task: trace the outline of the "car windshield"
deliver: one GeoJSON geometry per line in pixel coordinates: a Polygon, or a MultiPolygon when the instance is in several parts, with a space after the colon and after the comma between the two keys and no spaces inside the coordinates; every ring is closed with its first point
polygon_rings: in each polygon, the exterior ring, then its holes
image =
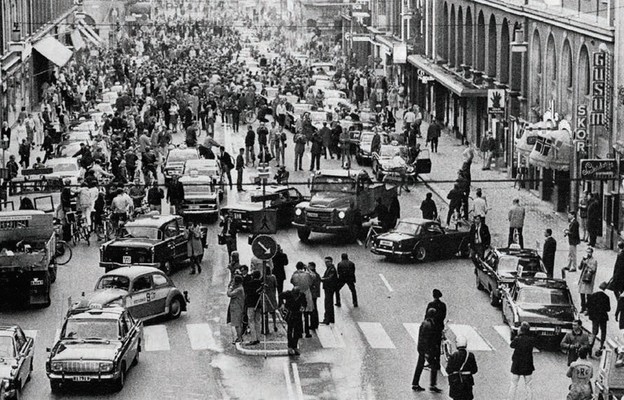
{"type": "Polygon", "coordinates": [[[499,260],[498,269],[501,273],[516,274],[518,269],[518,263],[522,268],[522,275],[525,275],[529,273],[543,272],[545,270],[542,268],[541,261],[537,258],[521,258],[513,256],[509,257],[503,257],[499,260]]]}
{"type": "Polygon", "coordinates": [[[189,150],[184,150],[170,151],[167,160],[167,162],[172,162],[185,161],[190,159],[194,159],[198,158],[196,150],[192,149],[187,149],[189,150]]]}
{"type": "Polygon", "coordinates": [[[212,185],[204,184],[185,184],[184,186],[184,190],[186,194],[201,194],[212,193],[213,189],[212,185]]]}
{"type": "Polygon", "coordinates": [[[529,286],[531,287],[525,287],[520,290],[517,297],[517,303],[539,305],[570,305],[568,293],[563,289],[529,286]]]}
{"type": "Polygon", "coordinates": [[[111,276],[103,276],[99,281],[96,287],[96,290],[107,289],[120,289],[128,291],[130,285],[130,281],[128,277],[122,276],[113,275],[111,276]]]}
{"type": "Polygon", "coordinates": [[[360,136],[360,140],[361,144],[368,143],[372,143],[373,137],[374,139],[374,134],[372,134],[362,133],[360,136]]]}
{"type": "Polygon", "coordinates": [[[112,340],[118,340],[119,336],[118,327],[118,321],[111,319],[100,320],[88,319],[69,319],[66,324],[62,334],[62,339],[75,340],[97,339],[112,340]]]}
{"type": "Polygon", "coordinates": [[[156,239],[160,239],[160,233],[158,229],[154,227],[136,226],[126,226],[125,229],[127,235],[135,238],[156,239]]]}
{"type": "Polygon", "coordinates": [[[312,188],[312,192],[345,192],[347,193],[354,192],[356,188],[356,182],[353,178],[347,177],[318,176],[314,178],[312,188]]]}
{"type": "Polygon", "coordinates": [[[14,346],[12,337],[6,336],[0,336],[0,358],[14,358],[15,356],[15,348],[14,346]]]}
{"type": "Polygon", "coordinates": [[[394,231],[398,233],[409,235],[417,235],[420,231],[421,226],[419,224],[411,223],[403,221],[399,221],[398,225],[394,228],[394,231]]]}
{"type": "Polygon", "coordinates": [[[380,150],[380,156],[383,158],[391,158],[398,155],[401,156],[401,147],[397,146],[382,146],[380,150]]]}
{"type": "Polygon", "coordinates": [[[70,163],[60,163],[52,165],[53,171],[56,172],[73,172],[78,170],[78,165],[74,162],[70,163]]]}

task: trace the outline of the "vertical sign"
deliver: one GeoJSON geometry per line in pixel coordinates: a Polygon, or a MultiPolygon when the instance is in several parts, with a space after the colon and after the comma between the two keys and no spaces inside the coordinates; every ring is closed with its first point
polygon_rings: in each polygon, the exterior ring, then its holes
{"type": "Polygon", "coordinates": [[[576,151],[580,153],[585,151],[586,147],[586,143],[588,138],[587,123],[588,113],[586,105],[578,105],[576,114],[577,128],[575,132],[575,143],[576,151]]]}
{"type": "Polygon", "coordinates": [[[604,126],[606,122],[606,74],[607,54],[601,51],[593,53],[592,76],[592,102],[590,118],[590,126],[604,126]]]}

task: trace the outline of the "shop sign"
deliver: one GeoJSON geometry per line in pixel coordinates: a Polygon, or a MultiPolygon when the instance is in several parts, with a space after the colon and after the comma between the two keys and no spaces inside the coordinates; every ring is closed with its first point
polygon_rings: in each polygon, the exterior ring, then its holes
{"type": "Polygon", "coordinates": [[[577,152],[584,152],[586,148],[586,143],[588,138],[587,125],[587,120],[588,114],[586,105],[578,105],[577,108],[576,118],[577,124],[577,128],[575,132],[575,148],[577,152]]]}
{"type": "Polygon", "coordinates": [[[590,126],[603,126],[606,122],[606,74],[607,54],[601,51],[593,53],[592,76],[592,104],[590,118],[590,126]]]}
{"type": "Polygon", "coordinates": [[[418,74],[418,78],[422,83],[426,84],[430,82],[435,80],[436,79],[432,77],[422,70],[420,69],[418,69],[417,74],[418,74]]]}
{"type": "Polygon", "coordinates": [[[487,105],[489,114],[505,114],[505,89],[488,89],[488,101],[487,105]]]}
{"type": "Polygon", "coordinates": [[[582,159],[580,162],[580,174],[582,179],[604,179],[615,178],[618,172],[618,165],[616,159],[582,159]]]}

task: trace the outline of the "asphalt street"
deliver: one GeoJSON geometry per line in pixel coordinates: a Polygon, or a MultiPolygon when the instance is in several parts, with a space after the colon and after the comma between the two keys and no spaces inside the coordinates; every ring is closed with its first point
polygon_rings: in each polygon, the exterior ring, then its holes
{"type": "MultiPolygon", "coordinates": [[[[145,350],[138,366],[131,370],[125,387],[120,393],[110,393],[95,387],[77,388],[61,395],[52,395],[44,369],[47,347],[51,347],[67,307],[68,297],[91,291],[102,271],[98,266],[99,254],[95,242],[89,248],[83,242],[75,247],[72,261],[60,269],[58,279],[53,288],[51,307],[39,310],[1,310],[0,321],[19,324],[36,338],[35,370],[23,394],[26,399],[99,399],[361,399],[447,399],[448,387],[445,377],[440,374],[438,381],[444,394],[412,393],[411,381],[416,361],[416,336],[433,288],[441,289],[449,309],[448,317],[453,331],[466,336],[479,364],[475,390],[476,399],[504,399],[510,380],[511,352],[508,333],[503,324],[500,311],[489,305],[487,296],[475,288],[473,268],[469,260],[455,259],[418,264],[413,262],[392,263],[372,254],[359,243],[346,243],[336,236],[315,234],[307,245],[299,241],[294,229],[281,230],[275,237],[290,258],[287,275],[291,274],[297,261],[316,261],[320,275],[324,272],[323,257],[329,254],[337,260],[342,252],[347,252],[356,265],[359,308],[353,308],[348,288],[342,290],[343,306],[337,310],[335,325],[321,327],[312,338],[300,341],[302,354],[299,358],[243,356],[232,347],[233,332],[225,322],[228,299],[225,294],[228,279],[226,250],[215,242],[219,227],[215,224],[210,227],[202,275],[189,275],[186,266],[171,276],[180,289],[189,291],[191,299],[189,311],[176,321],[158,320],[146,324],[145,350]]],[[[534,387],[537,399],[561,398],[567,389],[565,356],[557,351],[542,350],[535,355],[534,387]]],[[[418,206],[428,188],[419,185],[412,193],[401,195],[402,217],[419,216],[418,206]]],[[[244,133],[233,134],[219,125],[216,137],[233,155],[242,142],[244,133]]],[[[246,235],[239,235],[238,244],[243,262],[248,262],[251,252],[246,235]]],[[[290,182],[307,182],[309,172],[292,172],[290,182]]],[[[337,160],[321,160],[322,168],[338,168],[337,160]]],[[[287,165],[292,165],[294,145],[287,148],[287,165]]],[[[429,371],[424,371],[420,385],[428,387],[429,371]]],[[[238,192],[228,192],[228,202],[236,201],[238,192]]],[[[246,176],[252,176],[254,169],[247,169],[246,176]]],[[[174,140],[181,142],[183,136],[179,133],[174,140]]]]}

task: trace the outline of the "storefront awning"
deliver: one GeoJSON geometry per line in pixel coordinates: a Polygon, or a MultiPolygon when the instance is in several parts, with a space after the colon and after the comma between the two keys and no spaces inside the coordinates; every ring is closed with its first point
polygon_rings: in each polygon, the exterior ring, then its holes
{"type": "Polygon", "coordinates": [[[17,70],[21,63],[21,55],[17,52],[11,52],[6,58],[2,60],[1,69],[4,74],[10,75],[17,70]]]}
{"type": "Polygon", "coordinates": [[[78,28],[86,40],[99,47],[103,45],[103,41],[97,33],[83,20],[78,20],[78,28]]]}
{"type": "Polygon", "coordinates": [[[407,59],[408,62],[428,74],[441,84],[460,97],[486,97],[488,92],[486,88],[478,88],[472,85],[467,84],[460,78],[451,72],[419,55],[410,55],[407,59]]]}
{"type": "Polygon", "coordinates": [[[382,35],[376,35],[375,38],[376,41],[381,44],[388,48],[390,52],[392,52],[394,45],[396,41],[389,37],[382,35]]]}
{"type": "Polygon", "coordinates": [[[73,52],[55,38],[49,35],[44,37],[36,43],[34,44],[33,48],[42,55],[55,64],[60,67],[64,66],[71,58],[73,54],[73,52]]]}

